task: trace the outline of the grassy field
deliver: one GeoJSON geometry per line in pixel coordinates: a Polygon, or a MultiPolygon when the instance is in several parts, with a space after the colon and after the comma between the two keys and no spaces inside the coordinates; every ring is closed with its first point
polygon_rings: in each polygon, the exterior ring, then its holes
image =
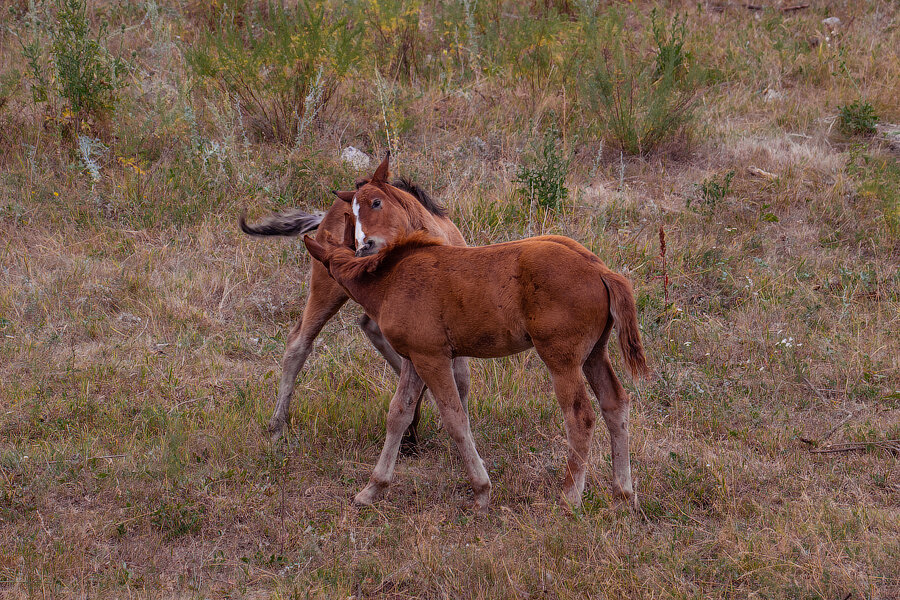
{"type": "Polygon", "coordinates": [[[126,2],[97,0],[36,3],[4,2],[0,29],[0,597],[559,598],[800,598],[885,600],[900,597],[900,463],[900,347],[900,167],[889,124],[900,122],[900,13],[896,2],[722,2],[635,3],[369,0],[277,8],[255,0],[126,2]],[[297,239],[248,239],[235,226],[242,207],[254,217],[289,206],[325,209],[333,188],[348,188],[361,173],[339,157],[352,144],[377,161],[390,147],[396,174],[410,177],[443,201],[471,245],[555,232],[578,239],[634,282],[652,377],[630,383],[613,344],[613,361],[632,396],[632,458],[640,511],[632,513],[612,502],[608,436],[598,428],[583,510],[573,515],[560,505],[566,439],[546,370],[533,351],[503,360],[473,361],[472,427],[495,488],[491,510],[478,516],[455,449],[431,406],[425,412],[423,453],[399,461],[394,486],[373,510],[351,508],[381,449],[386,408],[397,379],[355,326],[360,308],[348,304],[325,329],[297,385],[289,436],[273,445],[264,430],[273,405],[285,336],[303,310],[310,259],[297,239]],[[847,452],[817,452],[846,442],[847,452]]]}

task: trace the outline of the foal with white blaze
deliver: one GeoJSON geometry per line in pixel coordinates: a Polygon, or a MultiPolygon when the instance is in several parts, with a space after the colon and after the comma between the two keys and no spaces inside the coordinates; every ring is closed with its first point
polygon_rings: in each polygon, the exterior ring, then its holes
{"type": "Polygon", "coordinates": [[[368,484],[353,500],[358,504],[369,505],[381,495],[391,481],[401,437],[413,417],[416,398],[425,384],[432,391],[444,424],[459,449],[474,493],[476,510],[488,507],[491,482],[475,447],[469,420],[454,379],[453,362],[457,357],[502,357],[534,347],[549,369],[557,398],[563,413],[569,449],[564,494],[570,505],[579,506],[585,483],[586,465],[596,418],[582,378],[583,373],[599,401],[611,441],[614,492],[631,502],[635,500],[630,468],[628,422],[630,400],[613,371],[606,348],[612,327],[616,328],[624,360],[635,377],[647,372],[632,289],[628,280],[608,269],[595,255],[573,240],[558,236],[545,236],[475,248],[446,246],[422,232],[403,237],[364,258],[354,253],[355,230],[348,214],[343,245],[322,244],[307,236],[304,241],[312,256],[323,263],[331,275],[378,325],[393,348],[403,357],[399,386],[390,404],[385,445],[368,484]]]}
{"type": "MultiPolygon", "coordinates": [[[[445,209],[434,201],[420,188],[403,179],[389,181],[389,152],[371,177],[357,181],[356,191],[335,191],[338,199],[326,214],[310,214],[298,208],[270,216],[250,226],[242,213],[239,224],[244,233],[256,236],[293,236],[316,230],[319,240],[330,234],[340,237],[344,234],[345,216],[352,211],[356,218],[355,231],[361,253],[371,253],[399,236],[423,229],[447,244],[464,246],[465,242],[460,232],[448,217],[445,209]],[[362,220],[368,224],[364,233],[359,224],[362,220]]],[[[268,427],[274,438],[280,437],[286,425],[297,377],[312,349],[312,343],[324,326],[338,311],[348,299],[346,292],[329,275],[320,262],[314,260],[310,273],[307,301],[302,318],[289,333],[284,354],[277,403],[268,427]]],[[[366,335],[399,375],[402,359],[390,346],[374,321],[364,314],[359,323],[366,335]]],[[[468,392],[469,380],[466,359],[460,357],[453,365],[461,395],[464,399],[468,392]]],[[[404,448],[414,452],[418,440],[417,427],[421,402],[417,402],[415,416],[404,439],[404,448]]]]}

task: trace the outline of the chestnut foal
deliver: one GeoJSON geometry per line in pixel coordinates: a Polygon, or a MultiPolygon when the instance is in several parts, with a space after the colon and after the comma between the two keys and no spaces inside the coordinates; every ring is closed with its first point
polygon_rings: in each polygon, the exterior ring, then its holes
{"type": "Polygon", "coordinates": [[[353,250],[354,239],[348,215],[343,245],[322,244],[308,236],[303,239],[312,256],[323,263],[331,274],[379,325],[390,345],[404,357],[399,386],[390,404],[385,445],[369,482],[353,501],[364,506],[376,500],[390,483],[403,431],[413,419],[413,402],[425,384],[434,396],[443,422],[458,447],[473,489],[476,510],[487,508],[491,484],[473,441],[467,413],[454,383],[452,360],[456,357],[499,357],[517,353],[533,346],[550,371],[557,398],[563,412],[569,450],[563,496],[572,506],[579,507],[585,482],[585,468],[595,423],[595,414],[582,379],[583,372],[598,399],[611,441],[614,493],[634,504],[635,500],[630,468],[628,422],[630,401],[612,369],[606,348],[612,327],[616,328],[624,361],[634,377],[648,372],[639,330],[632,287],[626,278],[609,270],[600,259],[574,240],[558,236],[544,236],[474,248],[445,246],[422,231],[400,239],[368,257],[357,257],[353,250]]]}
{"type": "MultiPolygon", "coordinates": [[[[325,214],[309,214],[297,208],[267,217],[255,225],[248,225],[243,213],[238,224],[245,234],[261,236],[295,236],[318,229],[317,240],[327,235],[343,237],[346,215],[363,214],[368,224],[360,240],[360,247],[371,253],[400,236],[423,228],[442,243],[464,246],[465,240],[442,206],[436,203],[420,188],[402,179],[389,183],[389,152],[371,178],[357,181],[357,191],[335,191],[338,199],[325,214]]],[[[310,273],[309,292],[301,320],[289,333],[284,354],[277,402],[268,427],[274,440],[280,437],[286,424],[297,377],[312,349],[312,343],[324,326],[338,311],[348,299],[346,292],[331,277],[319,261],[313,261],[310,273]]],[[[358,322],[365,334],[399,375],[401,367],[401,358],[385,339],[376,323],[364,314],[358,322]]],[[[418,398],[413,419],[404,438],[403,447],[408,451],[415,450],[421,398],[418,398]]],[[[465,359],[460,359],[454,366],[462,397],[468,394],[469,373],[465,359]]]]}

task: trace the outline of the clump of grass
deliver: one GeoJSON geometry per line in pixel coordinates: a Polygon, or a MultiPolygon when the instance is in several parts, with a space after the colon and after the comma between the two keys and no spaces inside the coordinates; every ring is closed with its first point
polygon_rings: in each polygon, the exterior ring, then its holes
{"type": "Polygon", "coordinates": [[[368,0],[359,4],[366,22],[366,28],[374,33],[373,47],[375,56],[380,57],[376,65],[386,77],[408,81],[421,69],[420,58],[424,41],[419,30],[419,13],[422,3],[403,0],[368,0]]]}
{"type": "Polygon", "coordinates": [[[350,26],[346,18],[339,18],[321,6],[304,3],[293,9],[272,5],[260,23],[226,24],[220,32],[209,32],[186,56],[187,61],[197,75],[214,83],[226,95],[237,99],[238,106],[250,116],[249,126],[257,139],[276,141],[285,144],[295,143],[328,103],[338,84],[360,55],[359,28],[350,26]]]}
{"type": "MultiPolygon", "coordinates": [[[[710,211],[715,209],[719,203],[725,199],[731,191],[731,183],[735,175],[735,170],[730,170],[721,177],[715,175],[704,179],[701,183],[696,185],[697,195],[696,201],[693,202],[694,208],[705,211],[710,211]]],[[[692,208],[692,198],[688,197],[686,204],[688,208],[692,208]]]]}
{"type": "Polygon", "coordinates": [[[863,134],[868,135],[873,134],[877,131],[876,126],[879,120],[879,118],[873,106],[870,103],[858,100],[850,104],[839,106],[839,121],[841,130],[848,134],[853,135],[863,134]]]}
{"type": "Polygon", "coordinates": [[[173,539],[198,532],[202,526],[205,510],[202,505],[196,506],[191,503],[176,501],[163,501],[150,515],[151,522],[157,528],[165,533],[167,539],[173,539]]]}
{"type": "Polygon", "coordinates": [[[585,75],[579,83],[584,104],[599,126],[601,135],[625,153],[636,155],[650,153],[682,133],[694,116],[693,109],[698,83],[690,67],[691,54],[685,48],[687,36],[685,20],[676,15],[668,27],[653,10],[650,25],[656,51],[652,57],[646,57],[626,43],[634,34],[625,30],[622,17],[613,12],[602,21],[593,17],[585,20],[585,35],[597,39],[597,47],[588,49],[584,66],[585,75]]]}
{"type": "Polygon", "coordinates": [[[561,76],[573,70],[567,63],[573,53],[565,51],[566,40],[574,41],[568,17],[550,8],[542,18],[536,20],[527,14],[517,19],[501,19],[502,37],[494,40],[496,55],[506,73],[510,85],[515,86],[521,82],[527,84],[529,98],[535,103],[545,89],[561,84],[561,76]]]}
{"type": "Polygon", "coordinates": [[[518,192],[528,199],[530,203],[549,210],[556,210],[568,196],[568,190],[565,185],[565,179],[568,173],[572,157],[565,155],[561,147],[558,131],[555,127],[549,127],[546,132],[539,148],[535,149],[533,158],[526,164],[520,165],[514,181],[519,185],[518,192]]]}
{"type": "Polygon", "coordinates": [[[103,118],[113,111],[120,92],[126,83],[123,77],[127,71],[127,63],[120,58],[112,56],[105,44],[106,27],[102,25],[96,37],[92,33],[84,0],[57,0],[55,18],[45,15],[46,22],[41,22],[36,16],[32,22],[32,41],[22,44],[22,52],[27,62],[31,76],[32,97],[35,103],[49,102],[53,106],[58,98],[68,104],[68,110],[76,117],[92,116],[96,118],[103,118]],[[44,40],[49,37],[50,41],[49,47],[45,47],[44,40]]]}

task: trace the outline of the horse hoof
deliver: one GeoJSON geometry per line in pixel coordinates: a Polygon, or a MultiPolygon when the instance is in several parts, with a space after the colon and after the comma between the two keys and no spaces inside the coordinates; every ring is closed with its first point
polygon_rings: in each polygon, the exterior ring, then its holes
{"type": "Polygon", "coordinates": [[[474,498],[473,507],[476,512],[483,513],[487,511],[489,505],[491,493],[490,495],[491,487],[488,483],[483,491],[479,491],[474,494],[474,498]]]}
{"type": "Polygon", "coordinates": [[[375,501],[379,499],[383,493],[384,488],[370,483],[353,498],[352,504],[357,507],[364,507],[373,505],[375,501]]]}
{"type": "Polygon", "coordinates": [[[564,490],[562,496],[563,504],[574,512],[580,510],[582,506],[582,495],[573,489],[568,490],[564,490]]]}
{"type": "Polygon", "coordinates": [[[351,503],[354,507],[358,507],[358,508],[371,506],[373,504],[374,500],[371,493],[370,494],[365,488],[364,490],[355,495],[351,503]]]}
{"type": "Polygon", "coordinates": [[[270,422],[267,428],[268,434],[269,432],[271,442],[274,443],[278,441],[283,437],[284,431],[284,423],[278,422],[270,422]]]}

